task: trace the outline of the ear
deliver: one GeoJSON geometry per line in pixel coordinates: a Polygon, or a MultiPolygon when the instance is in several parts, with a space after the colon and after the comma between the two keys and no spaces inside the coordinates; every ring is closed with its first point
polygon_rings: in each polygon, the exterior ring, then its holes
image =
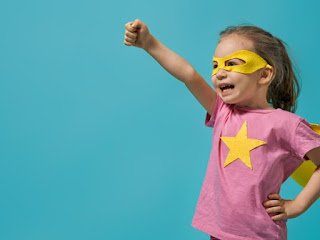
{"type": "Polygon", "coordinates": [[[274,69],[272,67],[268,68],[269,67],[262,69],[261,68],[259,83],[263,85],[269,85],[272,81],[274,77],[274,69]]]}

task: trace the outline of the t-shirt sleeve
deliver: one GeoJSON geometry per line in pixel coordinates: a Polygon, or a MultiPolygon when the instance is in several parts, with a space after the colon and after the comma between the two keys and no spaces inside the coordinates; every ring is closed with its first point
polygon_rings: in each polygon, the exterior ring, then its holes
{"type": "Polygon", "coordinates": [[[210,115],[207,111],[205,119],[205,125],[208,127],[214,127],[214,124],[217,117],[218,113],[221,109],[224,103],[223,102],[221,98],[217,95],[216,96],[216,100],[214,108],[212,110],[212,115],[210,115]]]}
{"type": "Polygon", "coordinates": [[[308,159],[305,155],[311,150],[315,148],[320,147],[320,135],[311,129],[310,125],[306,121],[302,119],[298,124],[296,129],[295,131],[293,143],[294,148],[293,150],[295,155],[299,157],[300,159],[304,160],[308,160],[308,159]]]}

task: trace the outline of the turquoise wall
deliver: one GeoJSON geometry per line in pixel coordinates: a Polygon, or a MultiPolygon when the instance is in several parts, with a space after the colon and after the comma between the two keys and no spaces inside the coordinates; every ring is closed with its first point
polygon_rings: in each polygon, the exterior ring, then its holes
{"type": "MultiPolygon", "coordinates": [[[[283,39],[288,45],[301,79],[302,87],[297,113],[311,122],[320,122],[318,88],[319,80],[317,76],[320,34],[319,29],[319,7],[316,1],[244,1],[163,1],[138,0],[134,1],[70,0],[43,1],[1,0],[0,5],[0,222],[0,239],[11,240],[35,240],[106,239],[115,240],[136,239],[145,240],[182,239],[187,240],[208,239],[207,235],[191,227],[191,221],[204,175],[210,150],[211,129],[204,127],[205,112],[183,85],[167,73],[142,50],[123,45],[124,24],[138,17],[147,23],[153,35],[185,58],[210,82],[211,61],[219,31],[229,25],[243,23],[251,23],[262,27],[283,39]]],[[[289,221],[289,240],[320,238],[318,229],[320,206],[318,201],[304,215],[289,221]]],[[[302,189],[289,179],[282,189],[282,197],[292,198],[302,189]]]]}

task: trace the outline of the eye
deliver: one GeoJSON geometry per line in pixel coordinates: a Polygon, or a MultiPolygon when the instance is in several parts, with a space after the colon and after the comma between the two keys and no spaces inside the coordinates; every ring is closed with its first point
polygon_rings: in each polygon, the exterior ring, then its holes
{"type": "Polygon", "coordinates": [[[238,65],[236,62],[232,61],[228,61],[226,65],[227,66],[233,66],[238,65]]]}
{"type": "Polygon", "coordinates": [[[217,62],[214,62],[213,65],[213,69],[216,69],[218,66],[217,62]]]}
{"type": "Polygon", "coordinates": [[[245,63],[246,62],[240,59],[230,59],[232,60],[228,60],[226,63],[226,66],[233,66],[240,65],[245,63]]]}

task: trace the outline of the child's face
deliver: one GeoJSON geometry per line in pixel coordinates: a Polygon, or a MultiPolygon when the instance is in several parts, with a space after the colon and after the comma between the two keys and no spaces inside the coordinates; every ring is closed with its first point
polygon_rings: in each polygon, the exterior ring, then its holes
{"type": "MultiPolygon", "coordinates": [[[[264,108],[269,106],[266,99],[268,85],[265,84],[261,84],[261,69],[249,74],[246,74],[233,71],[228,71],[220,68],[212,77],[212,81],[217,93],[225,103],[234,104],[241,106],[264,108]]],[[[215,57],[222,58],[240,50],[248,50],[253,51],[254,47],[252,41],[238,35],[233,34],[223,37],[218,44],[215,51],[215,57]]],[[[236,58],[226,61],[225,65],[228,66],[240,65],[245,63],[244,61],[236,58]]]]}

